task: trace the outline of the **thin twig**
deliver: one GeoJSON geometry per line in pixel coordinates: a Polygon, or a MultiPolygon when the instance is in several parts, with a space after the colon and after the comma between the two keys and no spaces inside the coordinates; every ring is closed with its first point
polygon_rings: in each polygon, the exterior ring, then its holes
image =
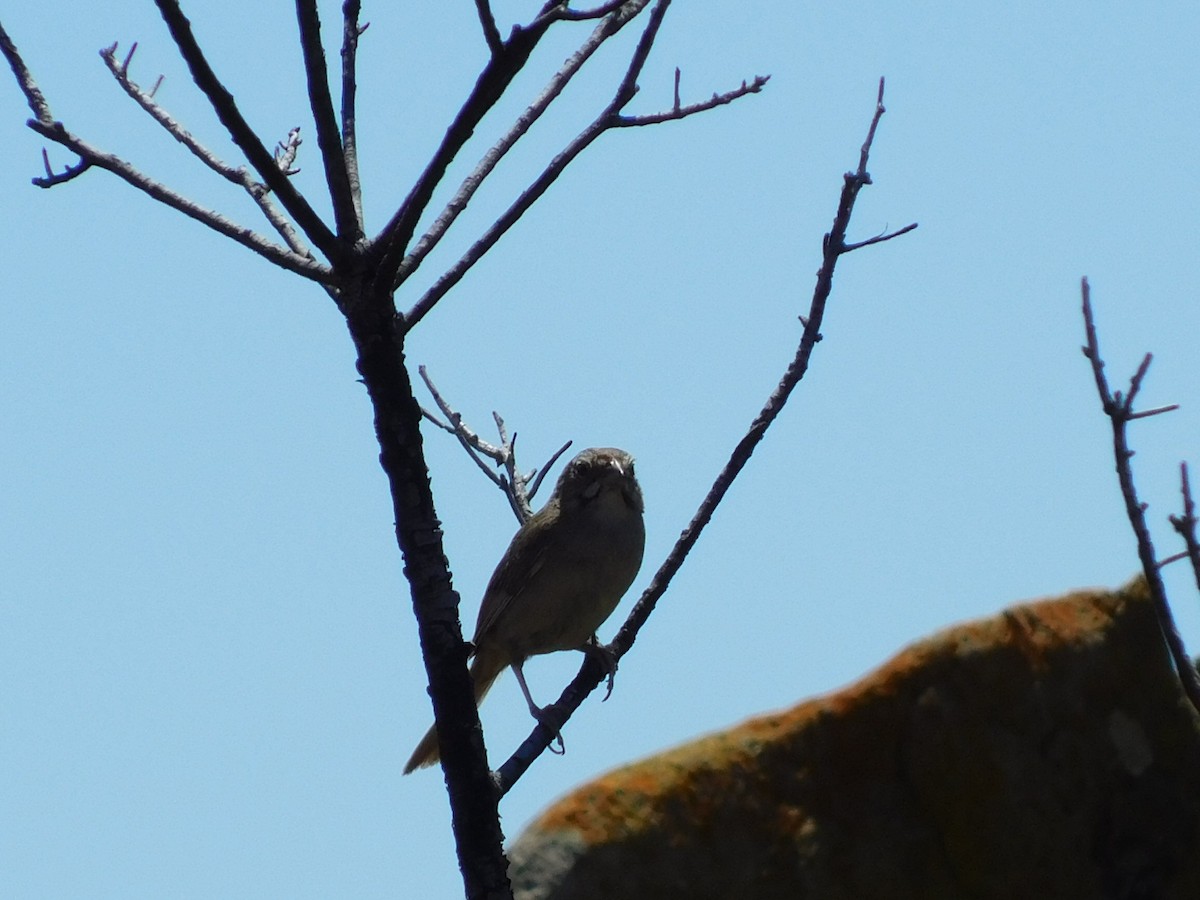
{"type": "MultiPolygon", "coordinates": [[[[707,100],[680,107],[678,93],[676,93],[672,108],[659,113],[619,117],[612,127],[638,127],[678,120],[728,104],[748,94],[759,93],[770,79],[769,76],[756,76],[748,83],[744,81],[738,88],[719,94],[715,93],[707,100]]],[[[678,78],[674,87],[678,91],[678,78]]]]}
{"type": "Polygon", "coordinates": [[[36,187],[49,188],[69,181],[81,175],[91,167],[92,163],[90,159],[82,158],[75,164],[65,166],[61,173],[54,173],[47,151],[44,147],[41,153],[46,174],[45,177],[34,177],[30,180],[36,187]]]}
{"type": "Polygon", "coordinates": [[[1130,462],[1133,452],[1128,445],[1126,425],[1138,415],[1132,412],[1132,404],[1148,371],[1152,356],[1146,354],[1132,379],[1126,396],[1110,391],[1100,351],[1087,277],[1081,280],[1082,307],[1086,339],[1083,353],[1089,361],[1104,413],[1109,417],[1113,435],[1113,450],[1118,479],[1128,518],[1136,538],[1138,555],[1148,584],[1160,627],[1185,694],[1195,709],[1200,713],[1200,676],[1189,658],[1173,618],[1145,515],[1145,505],[1140,502],[1134,483],[1130,462]]]}
{"type": "Polygon", "coordinates": [[[570,448],[573,442],[568,440],[556,451],[551,456],[545,464],[540,469],[531,471],[530,475],[537,474],[528,490],[527,496],[531,501],[539,489],[545,477],[559,458],[570,448]]]}
{"type": "Polygon", "coordinates": [[[397,287],[413,274],[440,241],[483,183],[513,146],[523,137],[597,50],[630,21],[648,4],[650,0],[639,0],[623,10],[621,15],[613,17],[598,25],[576,51],[568,58],[535,99],[516,119],[510,128],[483,156],[442,211],[406,256],[397,270],[393,287],[397,287]]]}
{"type": "Polygon", "coordinates": [[[1195,506],[1192,496],[1187,462],[1182,462],[1180,467],[1181,471],[1181,492],[1183,499],[1183,516],[1169,516],[1169,521],[1184,540],[1186,551],[1181,556],[1188,558],[1191,563],[1198,589],[1200,589],[1200,542],[1197,538],[1197,519],[1195,506]]]}
{"type": "Polygon", "coordinates": [[[521,525],[533,515],[530,503],[548,471],[573,442],[568,441],[554,453],[540,470],[536,468],[525,474],[519,471],[515,449],[516,433],[510,437],[503,418],[496,412],[492,414],[500,439],[499,446],[483,439],[448,402],[432,381],[425,366],[420,365],[418,372],[446,421],[444,422],[428,410],[422,409],[422,416],[438,427],[454,435],[468,455],[492,482],[501,490],[521,525]],[[503,468],[504,474],[496,472],[495,468],[503,468]]]}
{"type": "Polygon", "coordinates": [[[1178,410],[1180,404],[1171,404],[1129,414],[1127,419],[1133,420],[1150,417],[1178,410]]]}
{"type": "Polygon", "coordinates": [[[914,230],[918,226],[915,222],[893,232],[881,234],[859,242],[849,243],[843,247],[843,253],[847,253],[871,245],[888,241],[914,230]]]}
{"type": "MultiPolygon", "coordinates": [[[[883,82],[881,78],[879,96],[858,171],[846,174],[832,229],[823,239],[823,260],[798,348],[782,379],[743,437],[734,448],[727,462],[690,522],[638,601],[608,648],[614,659],[619,659],[631,648],[639,632],[714,513],[725,494],[806,372],[812,351],[821,338],[820,328],[826,303],[832,289],[832,278],[838,257],[846,252],[844,239],[857,194],[863,185],[871,183],[866,168],[868,154],[883,108],[882,102],[883,82]]],[[[501,793],[507,792],[555,737],[544,727],[539,725],[495,774],[501,793]]],[[[568,685],[554,706],[564,723],[605,676],[604,666],[589,655],[575,679],[568,685]]]]}
{"type": "Polygon", "coordinates": [[[353,244],[363,236],[362,228],[358,218],[346,166],[339,125],[334,111],[323,47],[321,42],[320,21],[316,0],[297,0],[296,9],[310,105],[314,117],[317,139],[334,214],[338,237],[353,244]]]}

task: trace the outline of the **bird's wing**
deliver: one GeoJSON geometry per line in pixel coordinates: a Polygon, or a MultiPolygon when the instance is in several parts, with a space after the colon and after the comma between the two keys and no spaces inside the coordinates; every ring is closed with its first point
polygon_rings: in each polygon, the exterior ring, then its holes
{"type": "Polygon", "coordinates": [[[498,622],[540,571],[556,542],[554,527],[545,527],[543,514],[548,510],[543,509],[521,528],[514,537],[507,551],[491,577],[482,601],[473,642],[477,645],[484,636],[493,630],[498,622]]]}

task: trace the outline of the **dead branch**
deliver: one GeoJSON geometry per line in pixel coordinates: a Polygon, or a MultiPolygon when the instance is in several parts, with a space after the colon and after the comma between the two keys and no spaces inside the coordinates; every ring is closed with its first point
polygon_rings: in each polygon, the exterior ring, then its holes
{"type": "MultiPolygon", "coordinates": [[[[99,54],[121,88],[147,113],[208,168],[225,179],[243,188],[260,208],[267,219],[292,251],[311,260],[313,255],[299,238],[291,224],[275,206],[265,185],[253,179],[244,167],[235,167],[225,162],[199,141],[158,103],[151,93],[142,90],[129,75],[129,66],[137,46],[136,41],[120,63],[116,58],[117,43],[101,50],[99,54]]],[[[290,132],[287,147],[291,148],[291,155],[277,151],[275,156],[276,164],[284,174],[294,174],[291,165],[300,142],[298,128],[290,132]]],[[[286,146],[280,143],[281,152],[286,146]]]]}
{"type": "Polygon", "coordinates": [[[232,96],[217,77],[192,33],[190,21],[184,16],[176,0],[155,0],[156,5],[197,85],[208,99],[218,118],[264,183],[275,193],[284,208],[312,243],[335,265],[346,263],[348,256],[347,245],[333,233],[284,173],[280,172],[273,157],[243,117],[232,96]]]}
{"type": "Polygon", "coordinates": [[[769,80],[770,76],[755,76],[750,83],[743,81],[739,87],[720,94],[714,93],[710,99],[685,106],[680,106],[678,92],[671,109],[659,113],[634,116],[618,116],[612,127],[638,127],[678,120],[731,103],[748,94],[759,93],[769,80]]]}
{"type": "Polygon", "coordinates": [[[1152,359],[1152,354],[1146,354],[1132,379],[1127,393],[1110,391],[1100,351],[1087,277],[1081,280],[1082,309],[1085,326],[1086,344],[1081,350],[1089,361],[1104,413],[1109,417],[1113,436],[1113,449],[1118,479],[1128,518],[1136,538],[1139,560],[1148,583],[1160,626],[1185,694],[1195,709],[1200,712],[1200,677],[1187,654],[1172,614],[1145,515],[1146,505],[1140,501],[1135,487],[1130,462],[1134,452],[1128,446],[1127,423],[1140,415],[1133,411],[1133,403],[1140,389],[1152,359]]]}
{"type": "MultiPolygon", "coordinates": [[[[542,172],[486,231],[422,296],[405,315],[405,328],[412,328],[486,254],[507,231],[548,189],[572,161],[606,131],[629,124],[619,113],[633,98],[637,91],[636,80],[643,68],[671,0],[657,0],[625,74],[610,103],[585,130],[555,156],[542,172]]],[[[766,77],[755,78],[756,87],[744,86],[733,92],[740,96],[757,92],[766,81],[766,77]]],[[[680,118],[703,110],[698,109],[669,114],[667,118],[680,118]]],[[[625,15],[628,9],[633,9],[632,16],[642,9],[631,4],[628,8],[623,5],[617,15],[625,15]]],[[[722,104],[706,102],[704,110],[722,104]]]]}
{"type": "Polygon", "coordinates": [[[419,220],[430,202],[434,189],[442,180],[448,167],[471,137],[484,115],[494,107],[522,68],[554,20],[538,21],[527,27],[515,26],[509,38],[501,44],[500,51],[491,53],[470,94],[451,123],[433,156],[396,212],[371,244],[369,254],[376,277],[376,290],[382,292],[396,284],[396,274],[403,260],[419,220]]]}
{"type": "Polygon", "coordinates": [[[337,234],[343,241],[356,242],[363,236],[363,229],[354,200],[345,160],[339,124],[334,109],[320,33],[320,21],[316,0],[297,0],[296,9],[310,105],[314,117],[318,144],[333,208],[337,234]]]}
{"type": "Polygon", "coordinates": [[[342,89],[341,106],[342,143],[345,166],[357,222],[363,223],[361,186],[358,163],[356,117],[357,69],[357,42],[368,26],[359,24],[361,0],[345,0],[343,8],[343,40],[341,52],[342,67],[341,72],[342,89]]]}
{"type": "Polygon", "coordinates": [[[519,115],[509,130],[483,156],[429,228],[403,260],[397,270],[394,282],[396,288],[416,271],[428,254],[434,249],[482,184],[512,147],[523,137],[597,50],[637,15],[649,1],[630,6],[622,15],[613,17],[598,25],[572,56],[568,58],[526,110],[519,115]]]}
{"type": "Polygon", "coordinates": [[[1187,462],[1182,462],[1180,467],[1181,471],[1181,492],[1183,500],[1183,514],[1179,516],[1168,516],[1169,521],[1183,539],[1186,550],[1181,556],[1190,560],[1198,590],[1200,587],[1200,542],[1197,538],[1197,519],[1195,507],[1191,492],[1189,473],[1187,462]]]}
{"type": "MultiPolygon", "coordinates": [[[[881,78],[876,107],[857,171],[846,173],[833,226],[822,242],[822,262],[799,346],[780,382],[733,451],[704,500],[607,649],[617,661],[631,648],[639,632],[737,476],[807,370],[811,353],[821,337],[820,328],[826,303],[831,292],[834,270],[839,257],[849,251],[845,236],[858,192],[864,185],[872,183],[866,167],[878,122],[885,110],[882,102],[884,83],[881,78]]],[[[495,774],[502,794],[508,791],[555,737],[539,724],[495,774]]],[[[579,672],[554,705],[564,723],[605,676],[604,667],[589,655],[579,672]]]]}
{"type": "Polygon", "coordinates": [[[500,439],[499,446],[485,441],[444,398],[428,374],[426,366],[418,366],[418,372],[442,414],[446,417],[445,423],[427,409],[421,409],[423,417],[436,426],[454,435],[468,455],[505,496],[520,524],[524,524],[533,514],[530,504],[546,474],[558,459],[573,444],[569,440],[557,450],[541,468],[522,473],[517,466],[515,449],[516,433],[510,437],[502,417],[496,411],[492,414],[500,439]],[[497,472],[496,468],[503,468],[504,474],[497,472]]]}

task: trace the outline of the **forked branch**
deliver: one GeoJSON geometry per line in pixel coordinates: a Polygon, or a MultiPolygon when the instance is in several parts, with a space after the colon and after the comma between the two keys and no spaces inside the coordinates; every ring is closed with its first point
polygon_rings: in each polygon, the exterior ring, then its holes
{"type": "MultiPolygon", "coordinates": [[[[260,208],[267,219],[292,251],[313,260],[312,254],[300,239],[292,225],[272,201],[267,186],[253,178],[244,166],[234,166],[225,162],[198,140],[155,100],[154,93],[145,91],[130,77],[129,68],[138,45],[134,43],[123,59],[118,62],[116,54],[118,44],[114,43],[100,51],[101,57],[119,85],[136,103],[208,168],[225,179],[243,188],[260,208]]],[[[279,152],[274,157],[277,166],[284,174],[292,174],[291,166],[299,143],[299,129],[295,128],[289,136],[287,145],[289,152],[279,152]]]]}
{"type": "MultiPolygon", "coordinates": [[[[605,132],[616,128],[681,119],[733,101],[741,97],[761,90],[770,76],[758,76],[750,83],[703,102],[647,117],[627,117],[620,114],[637,93],[637,83],[671,0],[657,0],[621,81],[611,101],[584,131],[555,156],[547,166],[486,231],[422,296],[405,315],[405,328],[411,328],[425,316],[441,298],[463,278],[466,274],[549,188],[573,160],[605,132]]],[[[460,189],[460,194],[447,209],[448,219],[435,224],[429,235],[430,246],[418,245],[412,260],[405,260],[401,269],[407,277],[437,241],[498,159],[485,158],[476,171],[482,173],[478,180],[474,172],[460,189]]],[[[593,40],[605,29],[624,22],[642,10],[644,3],[618,4],[618,10],[598,28],[593,40]]],[[[559,74],[568,78],[575,72],[573,57],[559,74]]],[[[552,86],[561,91],[562,83],[552,81],[552,86]]]]}
{"type": "Polygon", "coordinates": [[[1127,515],[1136,538],[1139,559],[1148,584],[1160,627],[1185,694],[1195,709],[1200,712],[1200,676],[1188,656],[1172,615],[1145,515],[1146,505],[1140,501],[1134,483],[1130,461],[1134,452],[1128,446],[1127,425],[1131,420],[1176,409],[1174,405],[1138,413],[1133,410],[1133,403],[1142,385],[1152,358],[1151,354],[1146,354],[1131,381],[1127,393],[1110,389],[1100,351],[1087,277],[1081,280],[1082,310],[1085,325],[1086,343],[1082,350],[1089,362],[1104,413],[1109,417],[1112,430],[1115,465],[1127,515]]]}
{"type": "MultiPolygon", "coordinates": [[[[733,449],[727,462],[690,522],[638,601],[608,649],[617,660],[631,648],[641,628],[684,561],[726,493],[806,372],[811,354],[821,337],[820,328],[838,257],[854,249],[844,241],[856,198],[862,186],[872,183],[866,167],[878,122],[885,110],[882,102],[884,82],[881,78],[875,113],[861,153],[858,171],[846,173],[833,226],[823,239],[822,260],[808,314],[802,318],[804,325],[799,347],[780,382],[743,437],[733,449]]],[[[554,736],[540,724],[496,773],[501,792],[506,792],[549,745],[554,736]]],[[[564,722],[605,676],[604,667],[589,655],[578,675],[566,688],[554,706],[564,722]]]]}
{"type": "Polygon", "coordinates": [[[176,0],[154,0],[197,86],[206,96],[216,115],[259,176],[275,194],[285,209],[311,242],[335,265],[346,262],[348,252],[347,245],[334,234],[284,173],[280,172],[273,157],[242,115],[231,94],[217,77],[191,30],[191,23],[183,14],[176,0]]]}
{"type": "Polygon", "coordinates": [[[515,448],[516,434],[509,435],[503,418],[494,411],[492,415],[498,431],[500,441],[498,445],[485,441],[444,398],[429,376],[424,365],[418,367],[419,374],[445,419],[445,422],[426,409],[421,410],[423,417],[439,428],[453,434],[458,440],[468,455],[484,473],[504,494],[520,524],[524,524],[532,515],[530,502],[536,494],[546,475],[557,460],[573,444],[569,440],[557,450],[541,468],[522,473],[517,466],[515,448]]]}

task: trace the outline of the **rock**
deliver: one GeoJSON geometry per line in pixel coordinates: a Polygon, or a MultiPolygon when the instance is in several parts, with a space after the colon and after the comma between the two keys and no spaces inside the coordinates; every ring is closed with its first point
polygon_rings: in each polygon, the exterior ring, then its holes
{"type": "Polygon", "coordinates": [[[1066,898],[1200,898],[1200,719],[1184,698],[1169,661],[1144,581],[1117,592],[1088,591],[1014,607],[993,618],[952,628],[910,647],[856,685],[776,714],[766,715],[604,775],[550,807],[512,844],[510,872],[517,900],[708,900],[797,900],[909,900],[1066,898]]]}

